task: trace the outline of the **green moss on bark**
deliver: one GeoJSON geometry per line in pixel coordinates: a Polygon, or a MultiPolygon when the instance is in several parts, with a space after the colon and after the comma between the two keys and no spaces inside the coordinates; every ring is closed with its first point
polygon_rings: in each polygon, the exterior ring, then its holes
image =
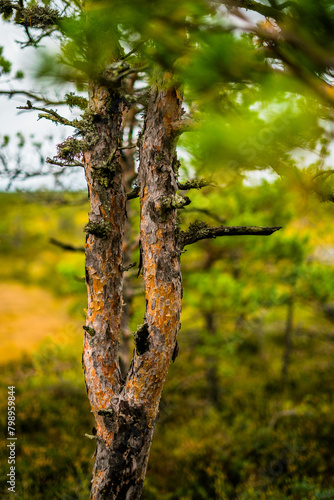
{"type": "Polygon", "coordinates": [[[83,328],[91,337],[95,336],[96,333],[94,329],[90,327],[86,326],[83,326],[83,328]]]}
{"type": "Polygon", "coordinates": [[[100,222],[94,222],[90,221],[84,228],[84,230],[87,234],[91,234],[99,238],[103,239],[107,239],[109,236],[111,232],[112,228],[110,222],[104,220],[100,222]]]}

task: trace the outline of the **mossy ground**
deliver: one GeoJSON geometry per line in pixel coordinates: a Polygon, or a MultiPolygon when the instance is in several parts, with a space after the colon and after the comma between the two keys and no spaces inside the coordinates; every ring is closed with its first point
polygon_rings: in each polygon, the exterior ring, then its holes
{"type": "MultiPolygon", "coordinates": [[[[289,251],[283,252],[282,240],[263,240],[261,250],[245,239],[235,242],[222,242],[212,242],[189,249],[183,263],[185,293],[179,355],[168,374],[151,454],[143,499],[183,500],[220,499],[296,500],[334,498],[334,435],[333,368],[334,342],[329,338],[333,330],[331,320],[323,313],[322,304],[333,302],[333,267],[327,263],[322,272],[310,262],[299,270],[299,280],[304,279],[307,269],[313,278],[299,286],[294,315],[295,330],[287,383],[282,388],[281,371],[287,308],[283,298],[295,281],[293,273],[298,246],[289,243],[289,251]],[[237,266],[235,254],[245,247],[244,263],[237,266]],[[208,316],[214,316],[214,332],[209,330],[208,316]],[[211,260],[206,272],[201,271],[209,256],[211,260]],[[275,260],[274,251],[284,256],[284,260],[275,260]],[[312,335],[297,334],[301,327],[312,335]],[[272,287],[267,288],[268,277],[272,287]]],[[[16,385],[17,457],[17,499],[88,499],[95,443],[83,435],[92,433],[93,422],[82,377],[81,356],[85,304],[84,263],[82,254],[65,252],[49,243],[50,236],[76,245],[84,245],[83,227],[87,221],[88,206],[74,204],[84,196],[80,193],[70,199],[71,205],[58,204],[56,195],[46,205],[40,196],[38,203],[21,195],[0,195],[0,204],[6,211],[0,222],[2,291],[7,285],[7,304],[1,318],[11,329],[20,316],[15,333],[19,348],[13,358],[4,335],[2,342],[8,353],[8,360],[2,359],[1,396],[1,427],[6,430],[7,386],[16,385]],[[26,344],[27,355],[20,357],[23,342],[30,338],[35,341],[26,344]],[[39,314],[33,308],[40,308],[44,324],[33,324],[39,314]],[[33,302],[32,308],[22,306],[23,294],[27,294],[23,300],[33,302]],[[43,328],[47,337],[37,346],[43,335],[43,328]],[[52,324],[51,333],[47,328],[48,320],[52,324]]],[[[322,213],[319,231],[312,236],[315,246],[332,244],[327,228],[331,226],[332,212],[326,207],[322,213]]],[[[143,316],[143,294],[137,294],[130,328],[135,331],[143,316]]],[[[293,219],[286,229],[286,235],[306,234],[306,224],[293,219]]],[[[5,446],[1,451],[1,471],[4,478],[8,471],[5,446]]],[[[10,498],[3,479],[0,490],[3,498],[10,498]]]]}

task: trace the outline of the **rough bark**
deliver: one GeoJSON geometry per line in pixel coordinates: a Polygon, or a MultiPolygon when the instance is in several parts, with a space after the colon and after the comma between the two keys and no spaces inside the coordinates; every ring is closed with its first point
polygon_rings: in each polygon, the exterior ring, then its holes
{"type": "Polygon", "coordinates": [[[89,222],[86,227],[87,236],[86,247],[86,278],[88,294],[88,307],[84,341],[83,362],[87,392],[96,422],[96,430],[97,450],[92,483],[92,498],[108,498],[101,493],[108,483],[108,456],[114,444],[112,427],[109,420],[101,411],[108,409],[119,393],[122,381],[118,360],[118,355],[122,306],[122,246],[126,211],[125,210],[126,197],[122,182],[122,174],[118,158],[118,148],[121,137],[121,129],[124,104],[117,94],[97,85],[90,85],[89,112],[92,118],[92,129],[87,132],[85,139],[92,144],[85,154],[85,169],[89,192],[91,208],[89,216],[89,222]]]}
{"type": "Polygon", "coordinates": [[[147,334],[147,342],[143,354],[139,354],[138,345],[126,383],[127,399],[144,403],[147,423],[150,428],[155,425],[163,385],[176,343],[176,338],[180,325],[181,299],[182,290],[180,260],[180,251],[177,244],[177,208],[165,208],[165,201],[174,197],[177,190],[176,174],[174,170],[176,162],[176,140],[174,135],[173,124],[181,119],[181,103],[176,92],[167,79],[152,87],[142,140],[139,179],[141,194],[141,233],[142,270],[145,286],[146,308],[144,322],[147,334]]]}
{"type": "Polygon", "coordinates": [[[201,239],[230,234],[270,234],[280,228],[232,228],[224,226],[213,228],[196,222],[186,233],[179,232],[177,210],[190,203],[189,198],[178,195],[176,146],[182,114],[180,95],[167,76],[152,86],[140,144],[140,165],[138,179],[140,187],[141,219],[140,238],[142,273],[144,279],[146,307],[143,323],[134,334],[135,350],[127,375],[123,377],[119,362],[121,330],[125,331],[123,304],[123,256],[128,252],[124,239],[126,227],[126,195],[124,185],[129,189],[126,170],[126,158],[120,154],[125,112],[125,104],[117,92],[97,85],[90,86],[89,109],[90,124],[84,138],[87,148],[84,159],[91,206],[86,232],[86,276],[88,295],[88,306],[84,345],[83,362],[88,395],[96,423],[93,437],[97,440],[91,494],[93,500],[137,500],[141,497],[153,434],[158,415],[159,404],[169,365],[177,349],[177,336],[180,326],[182,289],[180,256],[185,246],[201,239]]]}
{"type": "Polygon", "coordinates": [[[141,145],[139,182],[141,187],[141,231],[142,271],[145,283],[146,307],[144,322],[135,335],[136,348],[126,380],[122,380],[118,359],[122,309],[122,254],[126,212],[125,207],[126,197],[122,182],[122,175],[117,150],[120,140],[123,103],[116,95],[96,86],[91,87],[90,103],[98,138],[85,155],[86,175],[90,194],[91,210],[87,227],[88,237],[86,245],[86,274],[88,293],[88,307],[83,360],[88,395],[96,421],[95,437],[97,445],[91,493],[91,499],[137,499],[141,497],[148,459],[163,386],[176,343],[177,334],[180,326],[181,292],[180,250],[177,245],[177,209],[171,206],[166,208],[166,200],[174,197],[177,190],[175,167],[176,161],[176,141],[172,125],[181,119],[181,103],[174,88],[168,87],[168,80],[152,88],[141,145]]]}
{"type": "Polygon", "coordinates": [[[128,410],[130,415],[136,415],[137,424],[129,431],[138,448],[133,450],[133,457],[131,479],[123,475],[122,480],[123,484],[130,483],[132,490],[127,498],[140,498],[146,471],[150,448],[163,386],[172,357],[180,324],[181,300],[182,289],[180,263],[180,252],[177,246],[177,211],[174,207],[165,211],[163,201],[167,197],[173,197],[177,190],[176,175],[173,169],[176,162],[176,141],[173,131],[173,125],[181,116],[181,103],[174,88],[168,87],[168,80],[152,87],[141,144],[140,159],[139,182],[141,190],[141,232],[142,272],[145,284],[146,311],[143,326],[139,328],[136,337],[136,349],[122,395],[122,403],[128,410]]]}
{"type": "Polygon", "coordinates": [[[203,239],[213,238],[227,236],[240,236],[245,235],[268,236],[281,229],[281,226],[273,227],[242,226],[223,226],[215,227],[209,226],[197,220],[195,223],[191,225],[188,231],[180,233],[180,244],[183,247],[194,243],[203,239]]]}

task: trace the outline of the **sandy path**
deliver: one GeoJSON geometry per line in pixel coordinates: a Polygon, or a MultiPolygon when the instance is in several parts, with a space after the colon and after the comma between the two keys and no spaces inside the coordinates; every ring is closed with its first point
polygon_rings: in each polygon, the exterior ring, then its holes
{"type": "Polygon", "coordinates": [[[0,283],[0,363],[18,358],[25,352],[31,352],[36,349],[39,342],[46,337],[50,337],[54,340],[63,344],[69,342],[75,337],[77,338],[79,331],[79,326],[66,312],[66,302],[53,297],[49,292],[43,289],[34,287],[27,287],[18,283],[0,283]]]}

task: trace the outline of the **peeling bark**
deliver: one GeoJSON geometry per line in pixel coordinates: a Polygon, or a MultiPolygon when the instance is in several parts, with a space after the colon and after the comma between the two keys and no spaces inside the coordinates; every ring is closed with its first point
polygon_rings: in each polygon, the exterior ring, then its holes
{"type": "Polygon", "coordinates": [[[162,209],[162,198],[175,195],[177,190],[176,175],[173,169],[176,159],[176,142],[173,132],[173,123],[181,117],[181,103],[177,96],[175,89],[168,87],[168,80],[152,87],[141,146],[140,158],[139,182],[141,190],[141,233],[142,269],[145,285],[146,308],[144,322],[147,339],[147,349],[144,353],[135,352],[122,395],[123,403],[128,405],[130,414],[138,414],[142,425],[141,446],[136,455],[138,468],[132,471],[132,477],[136,479],[138,489],[127,498],[140,498],[146,471],[150,448],[158,413],[158,409],[164,383],[176,343],[177,334],[180,327],[181,297],[182,292],[180,262],[180,252],[177,246],[176,230],[177,210],[173,207],[165,213],[162,209]]]}
{"type": "Polygon", "coordinates": [[[86,248],[86,275],[88,294],[88,306],[83,361],[88,395],[96,421],[96,439],[97,445],[91,493],[91,499],[137,499],[141,497],[150,449],[163,386],[176,344],[177,334],[180,326],[181,292],[180,250],[177,244],[177,208],[171,204],[166,206],[166,200],[174,197],[178,188],[173,167],[176,162],[176,140],[172,125],[181,119],[181,103],[175,90],[165,81],[152,88],[141,145],[139,182],[141,187],[141,243],[146,302],[144,325],[136,333],[136,349],[126,380],[122,380],[118,357],[122,319],[123,253],[126,248],[123,241],[126,219],[126,197],[122,181],[121,161],[115,152],[121,139],[123,102],[105,89],[92,85],[90,92],[90,110],[93,114],[97,140],[85,154],[85,168],[91,201],[86,248]]]}
{"type": "Polygon", "coordinates": [[[174,87],[169,87],[168,79],[152,87],[141,146],[139,180],[141,191],[141,240],[142,262],[146,302],[145,322],[148,328],[148,350],[140,356],[136,351],[125,387],[127,400],[144,402],[146,411],[147,425],[153,428],[155,424],[163,385],[176,343],[176,339],[180,324],[182,286],[181,282],[180,253],[177,243],[177,210],[172,207],[164,209],[163,199],[175,196],[177,189],[176,175],[173,168],[176,162],[176,141],[172,125],[181,119],[181,102],[174,87]]]}
{"type": "Polygon", "coordinates": [[[85,170],[89,191],[91,208],[87,227],[86,258],[86,277],[88,296],[88,307],[84,343],[83,362],[87,392],[96,422],[97,450],[92,483],[92,498],[104,498],[101,493],[105,483],[108,469],[106,461],[113,444],[113,427],[110,423],[110,417],[101,415],[101,410],[109,408],[119,393],[122,381],[118,360],[122,302],[123,273],[122,247],[126,212],[125,209],[126,197],[122,182],[122,173],[116,152],[121,136],[122,114],[125,106],[118,95],[93,84],[90,88],[90,111],[95,129],[88,134],[93,134],[92,144],[85,154],[85,170]],[[93,228],[101,228],[100,233],[93,228]]]}

